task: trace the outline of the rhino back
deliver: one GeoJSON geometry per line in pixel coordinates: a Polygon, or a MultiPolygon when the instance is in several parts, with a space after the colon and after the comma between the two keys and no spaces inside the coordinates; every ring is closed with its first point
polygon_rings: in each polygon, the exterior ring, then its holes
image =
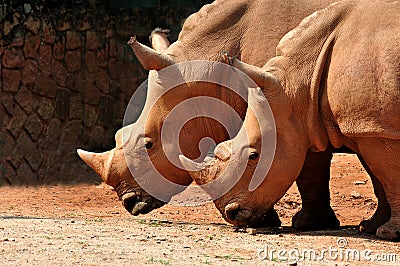
{"type": "Polygon", "coordinates": [[[290,0],[286,1],[276,0],[218,0],[210,4],[205,6],[198,12],[191,15],[186,21],[177,41],[165,52],[174,56],[180,61],[185,61],[198,59],[217,60],[221,60],[220,55],[220,51],[226,51],[233,55],[238,55],[241,60],[254,65],[261,66],[265,64],[267,60],[275,55],[275,48],[281,38],[291,29],[297,26],[302,19],[316,10],[320,9],[335,1],[331,0],[290,0]]]}
{"type": "Polygon", "coordinates": [[[400,3],[396,1],[360,1],[363,3],[357,6],[346,19],[342,25],[333,49],[328,73],[326,98],[338,128],[343,135],[351,137],[358,136],[364,136],[400,139],[400,10],[400,3]]]}

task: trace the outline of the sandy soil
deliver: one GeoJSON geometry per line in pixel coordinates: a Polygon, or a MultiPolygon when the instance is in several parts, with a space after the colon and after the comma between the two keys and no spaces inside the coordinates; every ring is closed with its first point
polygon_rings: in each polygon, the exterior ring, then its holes
{"type": "Polygon", "coordinates": [[[400,244],[380,240],[375,237],[358,233],[357,226],[360,221],[371,216],[376,208],[376,200],[373,194],[370,179],[354,155],[336,154],[333,160],[331,189],[332,197],[332,205],[342,225],[341,229],[315,232],[296,232],[290,229],[290,219],[300,208],[300,197],[294,185],[276,207],[283,223],[283,227],[278,229],[261,229],[254,231],[235,228],[222,220],[217,210],[210,204],[192,207],[167,205],[149,214],[135,217],[127,213],[117,198],[116,194],[105,184],[84,184],[32,187],[0,187],[0,265],[147,265],[295,265],[292,258],[298,257],[297,265],[400,265],[400,244]]]}

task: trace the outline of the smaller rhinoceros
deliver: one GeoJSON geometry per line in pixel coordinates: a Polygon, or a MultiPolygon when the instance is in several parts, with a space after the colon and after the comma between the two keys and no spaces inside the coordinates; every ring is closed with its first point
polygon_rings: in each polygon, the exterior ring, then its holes
{"type": "MultiPolygon", "coordinates": [[[[242,144],[244,137],[239,134],[234,139],[219,144],[216,148],[216,159],[199,165],[181,156],[181,160],[192,172],[192,177],[201,184],[217,180],[221,175],[234,177],[236,164],[245,163],[247,167],[237,184],[227,193],[215,201],[216,205],[231,223],[242,225],[250,224],[262,213],[271,208],[286,192],[298,176],[309,149],[324,151],[330,142],[336,148],[346,146],[361,156],[371,173],[375,175],[380,182],[374,182],[378,198],[384,199],[386,195],[389,206],[380,208],[370,221],[365,225],[380,238],[391,240],[400,240],[400,115],[400,1],[387,1],[345,0],[332,5],[305,18],[299,26],[287,34],[280,42],[277,48],[277,56],[273,58],[262,68],[249,65],[237,59],[229,59],[233,65],[249,75],[262,89],[268,100],[275,118],[277,136],[276,149],[271,168],[263,181],[255,190],[251,189],[252,176],[258,162],[263,165],[266,159],[258,156],[262,138],[259,124],[252,117],[252,113],[249,109],[243,126],[250,134],[249,141],[242,144]]],[[[257,93],[251,93],[249,97],[256,97],[257,93]]]]}

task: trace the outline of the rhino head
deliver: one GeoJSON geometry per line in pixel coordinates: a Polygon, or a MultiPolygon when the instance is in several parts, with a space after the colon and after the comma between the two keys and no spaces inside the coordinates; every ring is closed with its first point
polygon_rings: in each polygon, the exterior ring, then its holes
{"type": "MultiPolygon", "coordinates": [[[[135,54],[144,67],[150,71],[148,81],[148,92],[144,109],[135,123],[123,127],[115,134],[116,148],[103,153],[95,153],[79,150],[78,153],[82,160],[96,171],[103,181],[114,188],[127,211],[134,215],[143,214],[161,206],[170,200],[172,196],[182,191],[193,181],[190,175],[181,165],[178,155],[184,154],[192,159],[203,160],[211,144],[221,142],[229,138],[229,132],[217,121],[203,117],[198,117],[186,122],[180,130],[172,126],[166,127],[168,115],[175,106],[191,97],[202,96],[225,100],[228,106],[233,106],[237,113],[245,114],[245,101],[228,90],[221,95],[221,90],[219,85],[201,82],[180,85],[168,92],[164,89],[165,79],[173,79],[177,77],[160,77],[161,72],[171,66],[178,65],[178,57],[173,57],[168,54],[175,49],[165,41],[166,36],[163,32],[158,36],[152,36],[153,46],[159,50],[155,50],[140,43],[134,37],[128,42],[135,54]],[[166,146],[162,144],[162,128],[167,128],[165,134],[167,138],[164,142],[166,146]],[[179,143],[173,143],[170,139],[177,137],[179,143]],[[154,197],[154,194],[162,194],[162,197],[154,197]],[[205,139],[211,139],[214,141],[201,141],[205,139]]],[[[197,108],[192,106],[182,113],[193,113],[194,118],[197,112],[208,107],[204,105],[197,108]]],[[[236,131],[240,128],[238,124],[236,131]]]]}
{"type": "Polygon", "coordinates": [[[274,224],[275,217],[271,214],[274,204],[280,199],[293,183],[298,175],[304,162],[306,152],[308,148],[308,143],[301,119],[296,119],[296,114],[292,108],[286,92],[279,81],[274,75],[259,68],[235,60],[234,65],[250,76],[263,90],[259,88],[249,88],[248,99],[249,105],[242,127],[233,139],[218,144],[214,150],[215,158],[198,164],[184,156],[180,156],[181,162],[190,173],[193,179],[209,194],[214,198],[214,203],[227,221],[238,226],[262,226],[274,224]],[[218,188],[222,185],[232,187],[223,195],[218,188]],[[265,102],[264,94],[267,97],[271,112],[265,102]]]}
{"type": "MultiPolygon", "coordinates": [[[[125,152],[133,145],[132,153],[138,155],[137,158],[141,158],[139,154],[143,153],[143,149],[154,149],[152,139],[139,134],[139,124],[144,124],[143,119],[139,118],[136,123],[124,127],[117,132],[115,137],[116,143],[116,147],[109,151],[101,153],[93,153],[78,149],[78,154],[84,162],[94,169],[104,182],[113,187],[127,211],[133,215],[143,214],[160,207],[165,204],[165,202],[152,196],[139,186],[132,174],[127,163],[125,152]],[[132,140],[132,137],[137,130],[136,139],[132,140]]],[[[131,46],[138,59],[147,70],[158,71],[176,62],[168,56],[161,53],[170,46],[167,36],[168,31],[157,29],[151,33],[151,42],[154,50],[137,42],[135,37],[131,38],[128,44],[131,46]]],[[[153,119],[148,123],[148,127],[154,127],[160,122],[153,119]]],[[[190,184],[190,177],[189,180],[177,180],[177,182],[186,185],[190,184]]]]}

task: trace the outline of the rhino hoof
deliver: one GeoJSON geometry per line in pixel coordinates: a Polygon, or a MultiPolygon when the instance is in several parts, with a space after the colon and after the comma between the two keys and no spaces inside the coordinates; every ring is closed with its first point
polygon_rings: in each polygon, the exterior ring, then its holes
{"type": "Polygon", "coordinates": [[[387,240],[395,241],[399,241],[400,239],[400,226],[390,221],[386,223],[378,228],[376,232],[377,237],[387,240]]]}
{"type": "Polygon", "coordinates": [[[332,209],[325,211],[320,210],[311,212],[302,209],[293,216],[292,221],[292,227],[297,230],[304,231],[312,230],[335,229],[339,228],[340,223],[332,209]]]}

